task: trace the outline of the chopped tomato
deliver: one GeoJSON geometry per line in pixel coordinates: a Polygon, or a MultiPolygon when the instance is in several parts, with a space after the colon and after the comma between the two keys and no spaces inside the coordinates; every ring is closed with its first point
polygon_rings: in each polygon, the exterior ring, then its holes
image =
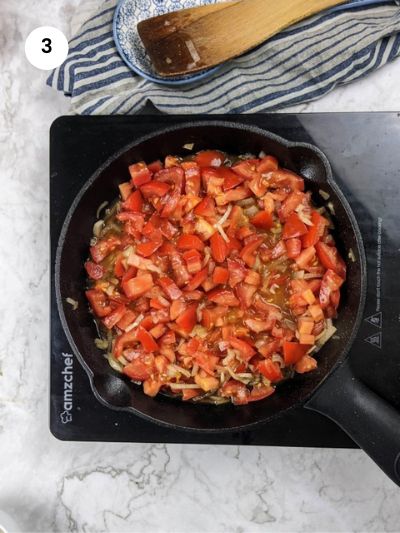
{"type": "Polygon", "coordinates": [[[143,203],[143,198],[141,193],[139,190],[135,190],[137,191],[132,192],[128,197],[122,204],[122,208],[129,211],[136,212],[140,213],[142,211],[143,203]]]}
{"type": "Polygon", "coordinates": [[[190,304],[187,308],[176,320],[177,325],[186,333],[190,333],[197,322],[197,304],[190,304]]]}
{"type": "Polygon", "coordinates": [[[246,264],[250,267],[254,266],[255,262],[255,257],[254,253],[260,246],[263,242],[263,237],[258,237],[260,238],[256,238],[249,243],[245,246],[243,248],[240,254],[240,256],[246,264]]]}
{"type": "Polygon", "coordinates": [[[96,315],[101,318],[106,316],[111,313],[112,309],[108,304],[106,296],[101,290],[94,289],[90,289],[85,292],[86,296],[89,301],[91,307],[96,315]]]}
{"type": "Polygon", "coordinates": [[[129,172],[131,176],[131,180],[133,184],[137,187],[139,187],[144,184],[151,180],[152,174],[144,162],[138,162],[140,163],[133,164],[128,167],[129,172]]]}
{"type": "Polygon", "coordinates": [[[213,257],[216,262],[221,263],[225,261],[227,254],[227,245],[225,241],[220,234],[217,232],[212,235],[210,239],[211,251],[213,257]]]}
{"type": "Polygon", "coordinates": [[[156,342],[150,332],[149,332],[141,326],[139,326],[137,332],[137,336],[136,334],[137,339],[142,345],[143,349],[147,352],[153,352],[158,350],[159,348],[158,344],[156,342]]]}
{"type": "Polygon", "coordinates": [[[153,370],[153,359],[147,359],[142,356],[136,358],[131,362],[126,365],[123,369],[123,373],[127,375],[130,378],[136,381],[144,381],[151,377],[153,370]]]}
{"type": "Polygon", "coordinates": [[[108,328],[106,329],[111,329],[121,320],[124,315],[126,311],[126,306],[122,304],[123,305],[120,305],[104,318],[104,325],[108,328]]]}
{"type": "Polygon", "coordinates": [[[239,305],[239,301],[231,290],[227,289],[215,289],[207,294],[207,298],[211,301],[220,305],[231,306],[235,306],[239,305]]]}
{"type": "Polygon", "coordinates": [[[128,298],[134,299],[138,298],[150,290],[153,286],[153,279],[151,274],[145,274],[139,277],[136,277],[122,283],[122,287],[125,293],[128,298]]]}
{"type": "Polygon", "coordinates": [[[223,163],[225,159],[225,155],[222,152],[210,150],[206,150],[198,153],[195,158],[195,161],[199,167],[220,167],[223,163]]]}
{"type": "Polygon", "coordinates": [[[307,352],[311,347],[310,345],[301,344],[297,342],[289,342],[285,341],[283,345],[283,352],[285,364],[289,365],[297,363],[307,352]]]}
{"type": "Polygon", "coordinates": [[[166,277],[162,277],[158,279],[158,283],[164,291],[167,296],[172,300],[176,300],[182,296],[182,292],[171,278],[166,277]]]}
{"type": "Polygon", "coordinates": [[[288,218],[284,226],[283,233],[283,238],[284,240],[302,236],[307,233],[307,226],[301,221],[299,217],[296,213],[292,213],[288,218]]]}
{"type": "Polygon", "coordinates": [[[301,374],[304,373],[314,370],[317,366],[317,361],[312,357],[308,355],[305,355],[296,363],[295,368],[296,372],[301,374]]]}
{"type": "Polygon", "coordinates": [[[139,243],[137,246],[136,250],[138,254],[143,256],[144,257],[149,257],[154,253],[160,248],[162,244],[162,240],[158,240],[160,241],[148,241],[143,243],[139,243]]]}
{"type": "Polygon", "coordinates": [[[272,171],[278,170],[279,166],[278,161],[275,157],[269,155],[264,157],[263,157],[259,163],[258,163],[256,168],[257,172],[261,173],[262,174],[268,173],[272,171]]]}
{"type": "Polygon", "coordinates": [[[203,401],[203,395],[240,405],[262,400],[274,393],[276,383],[296,372],[303,373],[314,369],[318,363],[309,354],[327,327],[327,318],[335,318],[340,300],[340,290],[346,278],[346,267],[335,246],[328,222],[313,205],[310,191],[304,192],[304,179],[294,172],[281,167],[275,156],[267,155],[257,158],[236,157],[214,150],[206,150],[184,158],[172,154],[148,164],[144,161],[133,161],[129,168],[131,181],[119,184],[120,197],[104,221],[101,237],[97,237],[85,266],[88,276],[87,298],[100,330],[108,328],[114,354],[127,377],[142,383],[144,393],[153,398],[162,389],[184,400],[203,401]]]}
{"type": "Polygon", "coordinates": [[[188,250],[183,254],[183,258],[185,259],[187,267],[188,272],[191,274],[197,273],[201,270],[202,262],[202,257],[198,250],[188,250]]]}
{"type": "Polygon", "coordinates": [[[264,359],[257,364],[257,368],[261,374],[273,383],[280,381],[284,378],[283,377],[280,367],[278,363],[274,362],[270,359],[264,359]]]}
{"type": "Polygon", "coordinates": [[[94,262],[99,263],[103,261],[116,247],[120,245],[121,242],[119,238],[115,236],[111,236],[101,240],[97,242],[94,246],[90,247],[90,253],[94,262]]]}
{"type": "Polygon", "coordinates": [[[203,251],[204,249],[204,244],[202,240],[198,237],[195,235],[190,235],[184,234],[179,237],[177,241],[177,245],[178,249],[183,250],[194,250],[203,251]]]}
{"type": "Polygon", "coordinates": [[[298,238],[291,238],[286,241],[286,252],[288,257],[293,259],[299,256],[301,252],[302,245],[302,241],[298,238]]]}
{"type": "Polygon", "coordinates": [[[322,310],[328,307],[330,303],[333,303],[335,308],[336,308],[339,302],[339,300],[332,302],[332,295],[335,294],[334,299],[337,300],[336,292],[340,288],[344,281],[341,277],[336,274],[333,270],[328,269],[324,275],[322,280],[320,289],[319,294],[319,300],[322,310]]]}
{"type": "Polygon", "coordinates": [[[249,361],[256,353],[256,352],[252,346],[247,342],[241,339],[231,336],[228,340],[233,349],[239,350],[241,358],[245,361],[249,361]]]}
{"type": "Polygon", "coordinates": [[[148,165],[148,169],[154,174],[161,170],[163,167],[162,162],[159,160],[155,160],[157,161],[154,161],[148,165]]]}
{"type": "Polygon", "coordinates": [[[101,265],[94,263],[90,261],[87,261],[84,265],[89,277],[94,280],[98,280],[102,278],[104,274],[104,269],[101,265]]]}
{"type": "Polygon", "coordinates": [[[333,270],[337,274],[344,279],[346,275],[346,266],[343,260],[339,255],[337,249],[322,242],[318,242],[315,246],[316,251],[319,259],[323,266],[327,269],[333,270]]]}
{"type": "Polygon", "coordinates": [[[233,189],[244,181],[244,178],[235,173],[228,169],[225,169],[225,170],[222,175],[224,179],[223,186],[223,190],[226,191],[233,189]]]}
{"type": "Polygon", "coordinates": [[[214,270],[213,275],[213,282],[217,284],[223,284],[227,282],[229,278],[229,273],[228,269],[221,267],[217,266],[214,270]]]}
{"type": "Polygon", "coordinates": [[[260,211],[260,212],[253,216],[250,220],[251,224],[258,228],[267,230],[270,229],[273,225],[273,218],[272,214],[266,211],[260,211]]]}
{"type": "Polygon", "coordinates": [[[204,216],[211,217],[215,216],[216,212],[215,207],[215,202],[212,197],[206,196],[200,202],[194,209],[194,213],[199,216],[204,216]]]}
{"type": "Polygon", "coordinates": [[[156,180],[143,184],[140,188],[141,193],[147,198],[152,197],[162,197],[166,195],[170,188],[170,186],[168,183],[156,180]]]}
{"type": "Polygon", "coordinates": [[[208,273],[208,268],[206,267],[200,271],[193,276],[187,284],[185,288],[186,291],[192,291],[196,289],[207,279],[208,273]]]}
{"type": "Polygon", "coordinates": [[[306,248],[311,246],[315,246],[322,237],[324,233],[326,227],[329,224],[327,220],[316,211],[313,211],[311,215],[311,221],[313,225],[309,227],[307,233],[301,237],[303,247],[306,248]]]}
{"type": "Polygon", "coordinates": [[[315,247],[311,246],[310,247],[303,250],[302,251],[299,256],[295,259],[297,265],[302,269],[306,268],[314,258],[316,253],[315,247]]]}
{"type": "Polygon", "coordinates": [[[247,388],[243,383],[236,381],[232,379],[224,384],[221,390],[221,395],[225,397],[230,397],[232,402],[237,405],[246,405],[249,401],[249,392],[247,388]]]}

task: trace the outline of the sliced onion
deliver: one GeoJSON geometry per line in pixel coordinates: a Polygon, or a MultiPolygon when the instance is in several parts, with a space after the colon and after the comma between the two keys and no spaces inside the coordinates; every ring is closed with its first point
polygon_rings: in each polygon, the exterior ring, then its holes
{"type": "Polygon", "coordinates": [[[255,215],[259,212],[259,208],[257,206],[253,205],[244,210],[245,215],[249,217],[253,217],[255,215]]]}
{"type": "Polygon", "coordinates": [[[107,350],[109,345],[109,344],[108,340],[99,338],[96,338],[94,341],[96,347],[102,350],[107,350]]]}
{"type": "Polygon", "coordinates": [[[108,362],[113,369],[121,373],[123,369],[123,365],[112,356],[112,354],[109,354],[107,358],[108,360],[108,362]]]}
{"type": "Polygon", "coordinates": [[[320,195],[324,200],[328,200],[330,198],[330,194],[325,191],[324,191],[320,189],[318,190],[320,191],[318,191],[320,195]]]}
{"type": "Polygon", "coordinates": [[[186,369],[180,366],[173,364],[169,364],[168,366],[168,370],[170,370],[170,369],[176,373],[179,373],[183,375],[188,378],[191,377],[191,372],[186,369]]]}
{"type": "Polygon", "coordinates": [[[125,332],[128,332],[132,330],[138,326],[142,320],[143,320],[144,316],[143,314],[139,314],[139,315],[132,324],[129,325],[125,330],[125,332]]]}
{"type": "Polygon", "coordinates": [[[215,227],[219,225],[222,226],[227,220],[232,210],[232,204],[229,204],[225,212],[221,218],[215,223],[215,227]]]}
{"type": "Polygon", "coordinates": [[[215,225],[216,228],[221,235],[225,242],[228,243],[230,242],[229,238],[225,232],[221,225],[215,225]]]}
{"type": "Polygon", "coordinates": [[[332,202],[328,202],[327,206],[329,210],[332,215],[335,215],[335,210],[332,202]]]}
{"type": "Polygon", "coordinates": [[[99,237],[100,237],[102,229],[103,229],[104,225],[104,221],[101,219],[96,222],[93,227],[93,232],[94,236],[99,237]]]}
{"type": "Polygon", "coordinates": [[[196,389],[200,389],[200,387],[196,384],[175,383],[167,383],[166,385],[170,387],[173,390],[196,389]]]}
{"type": "Polygon", "coordinates": [[[348,257],[352,262],[356,262],[356,259],[353,251],[352,248],[350,248],[348,253],[348,257]]]}
{"type": "Polygon", "coordinates": [[[311,279],[322,278],[322,275],[313,273],[305,273],[304,275],[304,279],[311,279]]]}
{"type": "Polygon", "coordinates": [[[96,212],[96,218],[99,218],[101,211],[107,206],[109,202],[108,201],[104,201],[104,202],[100,204],[96,212]]]}
{"type": "MultiPolygon", "coordinates": [[[[189,335],[191,337],[196,337],[203,338],[207,337],[208,333],[208,330],[204,327],[200,325],[195,325],[192,331],[189,335]]],[[[201,315],[199,319],[197,316],[198,320],[201,320],[201,315]]],[[[201,313],[201,308],[200,310],[200,315],[201,313]]]]}
{"type": "Polygon", "coordinates": [[[271,358],[272,361],[275,362],[279,363],[280,367],[283,368],[285,367],[285,363],[283,358],[278,354],[273,354],[271,358]]]}
{"type": "Polygon", "coordinates": [[[78,301],[73,299],[69,297],[67,297],[66,300],[66,302],[72,306],[72,310],[74,311],[77,310],[77,309],[79,305],[78,301]]]}

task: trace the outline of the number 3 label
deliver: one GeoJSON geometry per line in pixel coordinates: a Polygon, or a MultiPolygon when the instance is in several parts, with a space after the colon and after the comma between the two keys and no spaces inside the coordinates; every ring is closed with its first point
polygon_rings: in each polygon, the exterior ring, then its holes
{"type": "Polygon", "coordinates": [[[62,32],[55,27],[45,26],[34,29],[27,38],[25,44],[25,53],[28,60],[35,67],[42,70],[50,70],[56,68],[64,62],[68,54],[68,41],[62,32]]]}
{"type": "Polygon", "coordinates": [[[42,43],[44,43],[46,47],[42,48],[42,52],[46,53],[50,53],[52,51],[51,44],[51,39],[47,38],[42,39],[42,43]]]}

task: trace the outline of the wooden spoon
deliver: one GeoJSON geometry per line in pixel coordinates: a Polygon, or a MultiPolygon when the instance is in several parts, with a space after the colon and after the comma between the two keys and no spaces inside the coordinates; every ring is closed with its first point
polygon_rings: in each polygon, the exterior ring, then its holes
{"type": "Polygon", "coordinates": [[[320,11],[343,3],[348,0],[236,0],[181,10],[154,17],[140,22],[137,27],[140,36],[157,72],[166,77],[186,74],[209,68],[238,56],[260,44],[285,28],[320,11]]]}

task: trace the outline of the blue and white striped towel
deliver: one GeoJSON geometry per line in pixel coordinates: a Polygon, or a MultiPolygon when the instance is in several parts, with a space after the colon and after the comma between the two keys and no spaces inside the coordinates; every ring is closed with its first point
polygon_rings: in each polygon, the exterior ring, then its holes
{"type": "Polygon", "coordinates": [[[400,7],[392,1],[353,0],[345,9],[341,8],[320,14],[289,28],[250,53],[226,64],[217,73],[193,86],[173,87],[157,85],[134,74],[125,64],[119,56],[113,40],[112,23],[116,0],[107,0],[101,4],[97,13],[84,23],[77,35],[71,40],[69,55],[66,61],[52,73],[46,83],[71,97],[73,111],[80,114],[133,114],[142,109],[149,100],[161,111],[168,113],[240,113],[270,110],[314,100],[329,92],[337,86],[360,78],[400,56],[400,7]]]}

